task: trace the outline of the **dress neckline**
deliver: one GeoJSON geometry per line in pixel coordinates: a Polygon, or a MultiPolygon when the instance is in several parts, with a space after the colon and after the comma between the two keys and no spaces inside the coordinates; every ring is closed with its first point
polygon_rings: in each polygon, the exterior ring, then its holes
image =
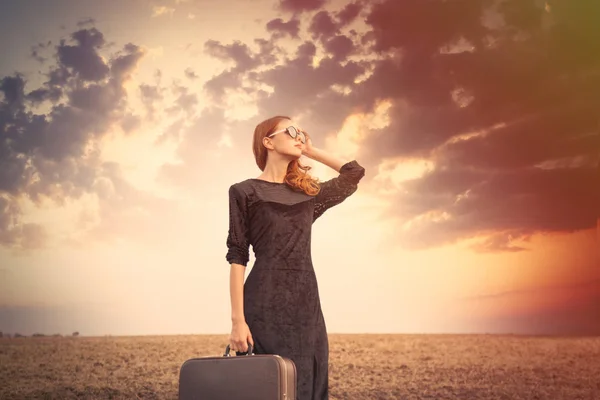
{"type": "Polygon", "coordinates": [[[287,184],[284,182],[277,182],[269,181],[257,178],[249,178],[252,180],[259,181],[267,183],[280,185],[287,184]]]}

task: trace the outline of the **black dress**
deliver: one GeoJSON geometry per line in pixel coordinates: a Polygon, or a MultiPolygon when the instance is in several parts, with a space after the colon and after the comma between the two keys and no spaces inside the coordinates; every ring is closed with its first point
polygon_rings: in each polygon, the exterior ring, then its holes
{"type": "Polygon", "coordinates": [[[252,245],[256,260],[244,284],[244,314],[255,344],[254,350],[255,354],[276,354],[292,359],[297,366],[298,380],[298,400],[319,400],[328,399],[328,341],[326,327],[321,308],[317,282],[311,259],[311,230],[313,222],[328,209],[342,202],[357,190],[357,185],[364,175],[365,169],[354,160],[342,166],[339,176],[322,183],[319,194],[312,196],[294,190],[285,183],[270,182],[254,178],[233,184],[229,189],[230,223],[227,241],[228,251],[226,257],[228,262],[246,266],[249,260],[249,246],[252,245]]]}

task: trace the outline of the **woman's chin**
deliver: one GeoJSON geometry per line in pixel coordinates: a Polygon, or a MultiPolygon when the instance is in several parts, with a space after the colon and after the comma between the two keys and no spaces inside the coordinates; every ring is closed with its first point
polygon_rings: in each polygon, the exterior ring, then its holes
{"type": "Polygon", "coordinates": [[[294,148],[294,150],[291,150],[286,154],[290,157],[294,159],[299,159],[302,155],[302,150],[298,148],[294,148]]]}

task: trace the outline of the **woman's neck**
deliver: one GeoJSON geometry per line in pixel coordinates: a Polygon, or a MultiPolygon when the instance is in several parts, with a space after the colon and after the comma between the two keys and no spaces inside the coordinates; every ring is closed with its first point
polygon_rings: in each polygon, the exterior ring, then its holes
{"type": "Polygon", "coordinates": [[[270,157],[267,163],[263,172],[258,178],[261,179],[273,182],[283,183],[285,178],[290,160],[286,158],[280,157],[270,157]]]}

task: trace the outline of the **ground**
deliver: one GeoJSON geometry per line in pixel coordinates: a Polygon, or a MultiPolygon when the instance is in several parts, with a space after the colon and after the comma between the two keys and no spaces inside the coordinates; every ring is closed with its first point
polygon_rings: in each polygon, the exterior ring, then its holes
{"type": "MultiPolygon", "coordinates": [[[[555,337],[496,335],[337,335],[330,335],[330,400],[365,399],[484,399],[591,400],[600,399],[600,337],[555,337]]],[[[0,339],[0,399],[177,399],[179,367],[188,358],[221,355],[227,343],[227,335],[190,335],[182,336],[99,337],[37,337],[0,339]]]]}

